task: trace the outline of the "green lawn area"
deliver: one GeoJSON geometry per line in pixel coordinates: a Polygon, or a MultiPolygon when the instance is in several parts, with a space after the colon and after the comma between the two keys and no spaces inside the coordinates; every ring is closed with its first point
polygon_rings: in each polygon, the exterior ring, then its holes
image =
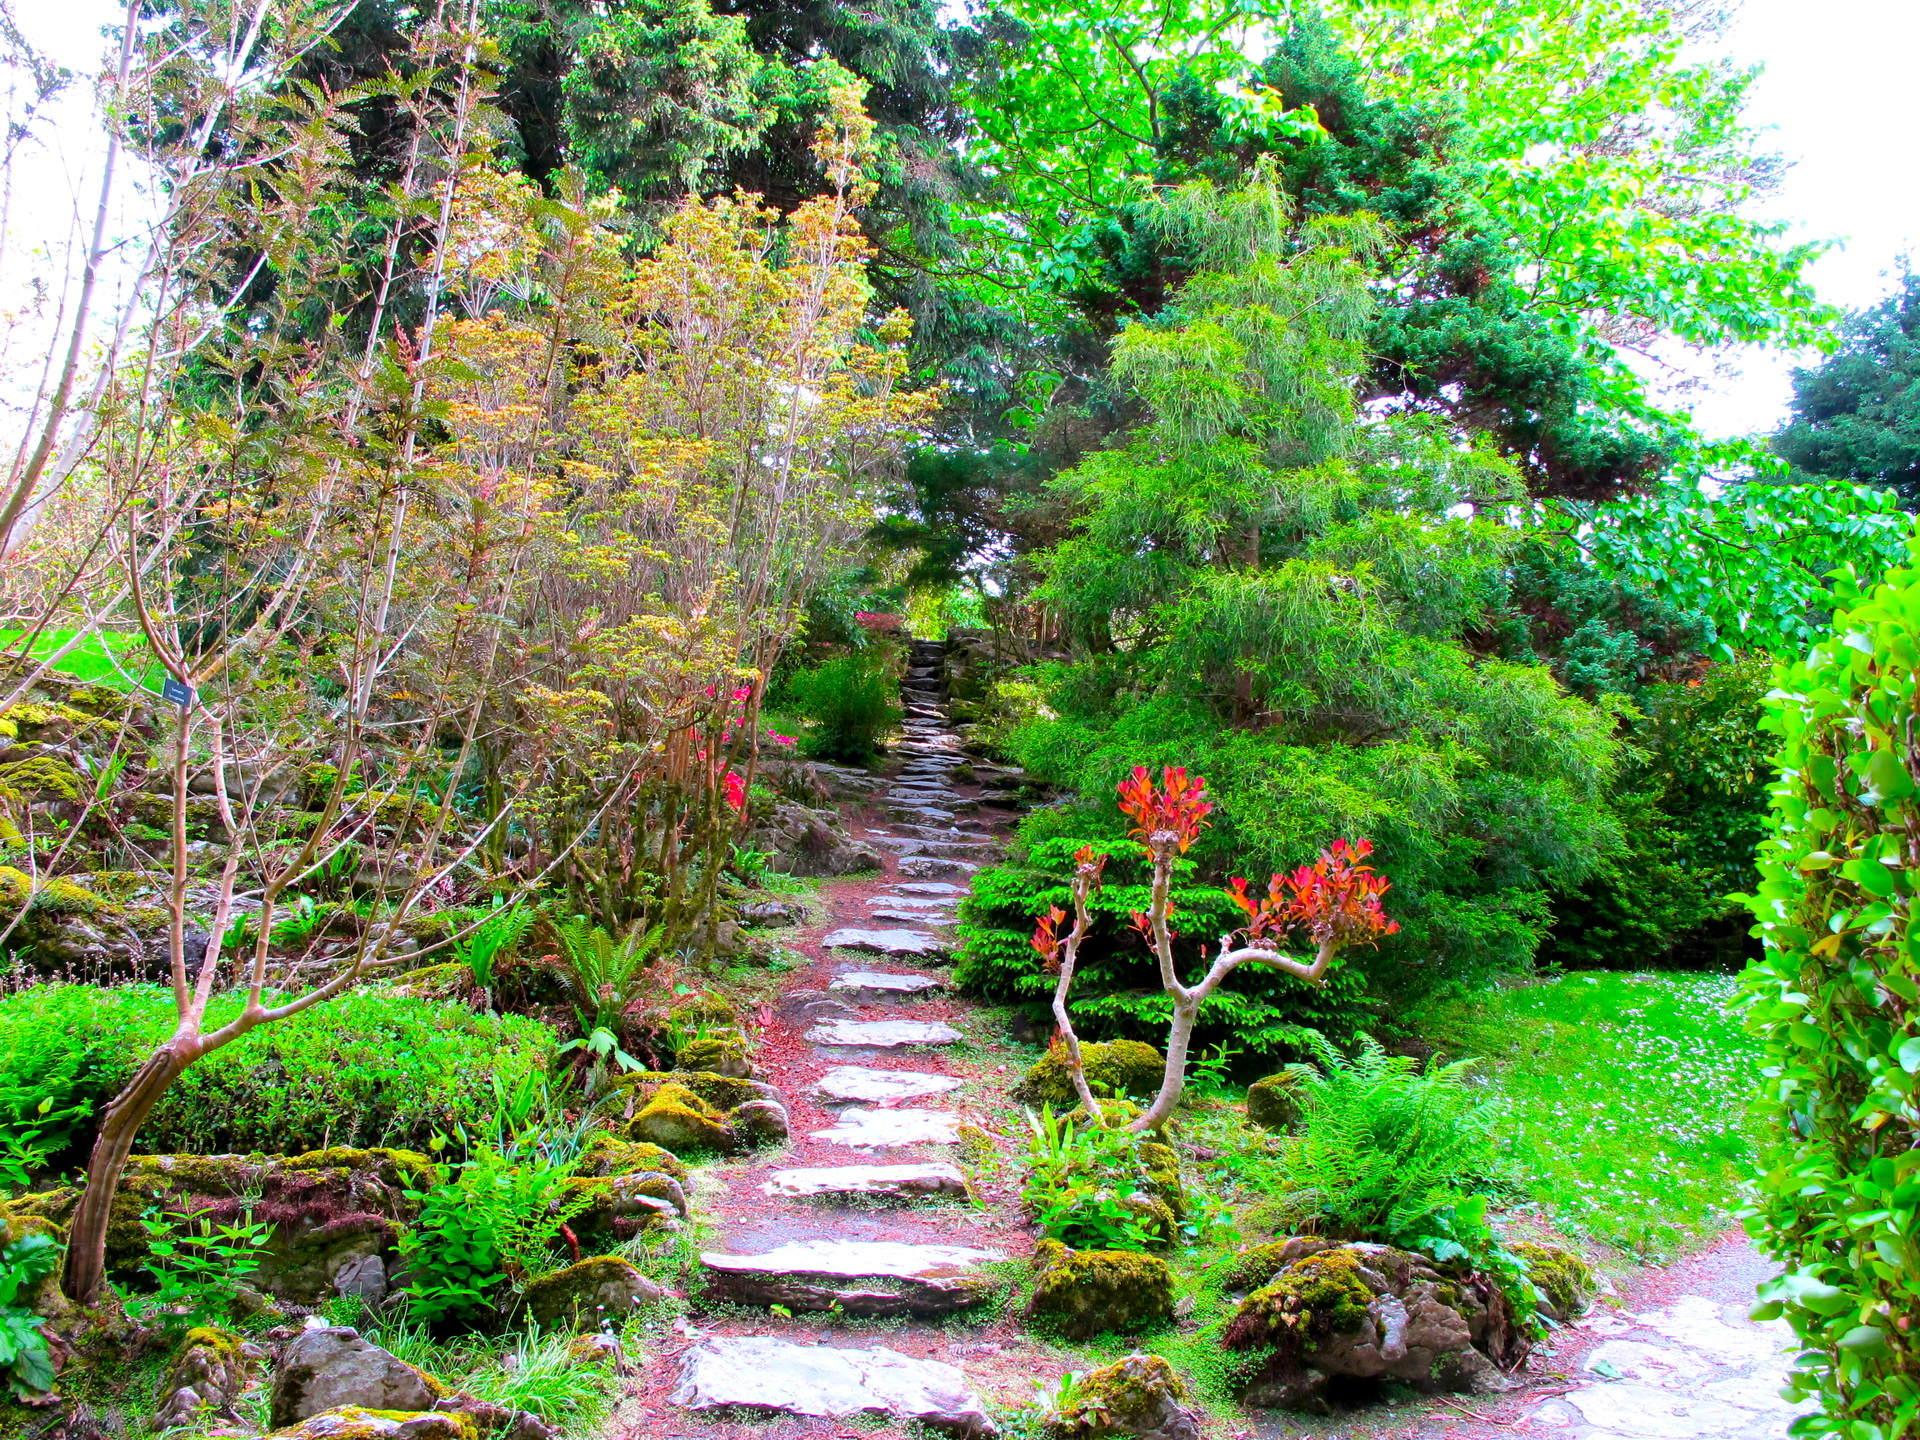
{"type": "MultiPolygon", "coordinates": [[[[109,635],[96,631],[54,665],[55,672],[116,689],[129,690],[138,687],[157,691],[165,675],[160,666],[151,660],[143,661],[134,656],[146,646],[142,635],[109,635]]],[[[72,639],[74,630],[47,630],[37,638],[30,653],[33,659],[44,659],[72,639]]],[[[0,651],[12,652],[26,631],[15,629],[0,631],[0,651]]]]}
{"type": "Polygon", "coordinates": [[[1429,1009],[1413,1025],[1450,1057],[1485,1056],[1484,1081],[1508,1108],[1509,1155],[1521,1184],[1555,1226],[1656,1260],[1731,1225],[1764,1138],[1751,1106],[1759,1083],[1759,1049],[1729,1012],[1736,985],[1731,976],[1580,973],[1488,992],[1429,1009]]]}

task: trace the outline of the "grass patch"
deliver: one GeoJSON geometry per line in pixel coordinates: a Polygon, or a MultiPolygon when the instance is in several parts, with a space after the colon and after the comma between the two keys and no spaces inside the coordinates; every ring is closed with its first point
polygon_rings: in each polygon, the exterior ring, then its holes
{"type": "Polygon", "coordinates": [[[1521,1183],[1560,1228],[1658,1261],[1729,1226],[1765,1144],[1763,1127],[1754,1112],[1761,1052],[1730,1012],[1736,981],[1717,975],[1635,975],[1587,972],[1477,995],[1431,1008],[1412,1018],[1412,1026],[1450,1058],[1478,1054],[1490,1062],[1481,1080],[1508,1111],[1499,1129],[1521,1183]]]}
{"type": "MultiPolygon", "coordinates": [[[[165,676],[164,669],[154,660],[142,658],[146,645],[145,636],[112,634],[95,631],[53,666],[53,672],[122,691],[141,689],[157,692],[165,676]]],[[[32,646],[27,657],[37,661],[45,659],[73,639],[77,631],[70,629],[42,631],[32,646]]],[[[0,630],[0,651],[13,652],[27,632],[17,629],[0,630]]]]}

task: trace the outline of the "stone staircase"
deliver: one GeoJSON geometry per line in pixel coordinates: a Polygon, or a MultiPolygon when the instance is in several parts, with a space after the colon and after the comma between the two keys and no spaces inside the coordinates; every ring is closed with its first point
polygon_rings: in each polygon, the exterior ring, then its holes
{"type": "MultiPolygon", "coordinates": [[[[940,1053],[965,1037],[951,1021],[964,1015],[940,976],[911,966],[947,959],[956,908],[973,874],[996,855],[1002,842],[953,774],[963,758],[944,706],[940,643],[915,641],[903,686],[904,720],[897,772],[866,804],[887,818],[860,838],[888,855],[884,885],[842,882],[829,890],[836,921],[814,945],[819,958],[805,979],[826,983],[790,992],[761,1052],[787,1057],[764,1076],[796,1101],[795,1153],[750,1166],[730,1187],[753,1190],[757,1202],[719,1218],[720,1247],[701,1255],[707,1299],[766,1309],[776,1327],[818,1325],[819,1316],[941,1318],[964,1314],[997,1294],[1004,1282],[992,1267],[1008,1253],[992,1243],[968,1243],[994,1222],[966,1204],[967,1180],[954,1160],[968,1085],[940,1053]],[[798,1045],[773,1033],[790,1023],[798,1045]],[[808,1125],[810,1110],[832,1123],[808,1125]]],[[[841,1433],[837,1421],[856,1415],[884,1416],[971,1438],[994,1430],[960,1368],[888,1348],[799,1343],[797,1337],[708,1333],[682,1356],[669,1402],[691,1418],[780,1413],[828,1422],[819,1434],[841,1433]]]]}

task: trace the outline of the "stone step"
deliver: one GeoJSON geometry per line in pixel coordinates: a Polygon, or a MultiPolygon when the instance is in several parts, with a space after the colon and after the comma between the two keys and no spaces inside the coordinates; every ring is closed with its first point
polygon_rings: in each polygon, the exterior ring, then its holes
{"type": "Polygon", "coordinates": [[[805,1038],[812,1043],[829,1045],[876,1048],[894,1048],[910,1045],[943,1045],[956,1043],[964,1038],[959,1031],[944,1022],[934,1021],[856,1021],[830,1018],[808,1030],[805,1038]]]}
{"type": "Polygon", "coordinates": [[[949,1092],[964,1083],[956,1078],[916,1071],[885,1070],[859,1066],[837,1066],[828,1070],[815,1084],[815,1092],[825,1100],[835,1103],[855,1102],[882,1103],[949,1092]]]}
{"type": "Polygon", "coordinates": [[[876,905],[868,911],[871,920],[922,926],[952,926],[956,918],[950,914],[876,905]]]}
{"type": "Polygon", "coordinates": [[[958,1142],[958,1119],[952,1113],[909,1108],[873,1109],[850,1107],[842,1112],[833,1126],[812,1132],[813,1139],[859,1149],[884,1149],[924,1145],[950,1145],[958,1142]]]}
{"type": "Polygon", "coordinates": [[[929,896],[951,897],[957,899],[967,893],[967,887],[940,881],[922,881],[896,884],[894,888],[898,893],[915,896],[929,896]]]}
{"type": "Polygon", "coordinates": [[[777,1413],[836,1420],[868,1416],[915,1422],[964,1440],[987,1440],[998,1432],[958,1368],[936,1361],[915,1359],[885,1348],[848,1349],[819,1345],[801,1345],[771,1337],[737,1336],[709,1339],[684,1356],[670,1403],[690,1411],[777,1413]]]}
{"type": "MultiPolygon", "coordinates": [[[[853,927],[843,927],[827,934],[820,943],[825,948],[836,948],[894,956],[943,956],[949,952],[947,942],[940,937],[923,931],[899,929],[865,929],[853,927]]],[[[902,862],[903,866],[911,860],[923,857],[910,857],[902,862]]]]}
{"type": "Polygon", "coordinates": [[[856,971],[837,975],[829,985],[830,993],[858,1000],[878,1003],[918,999],[942,989],[942,982],[927,975],[856,971]]]}
{"type": "Polygon", "coordinates": [[[711,1290],[719,1299],[754,1305],[780,1305],[795,1311],[824,1311],[836,1306],[855,1317],[938,1316],[950,1314],[985,1300],[1004,1286],[1004,1280],[978,1267],[1005,1259],[1002,1252],[965,1247],[834,1240],[792,1242],[760,1255],[702,1254],[711,1290]]]}
{"type": "Polygon", "coordinates": [[[779,1197],[800,1198],[868,1197],[906,1200],[936,1196],[966,1198],[965,1178],[955,1165],[942,1162],[924,1162],[913,1164],[803,1168],[776,1170],[762,1187],[766,1194],[779,1197]]]}
{"type": "Polygon", "coordinates": [[[980,867],[976,864],[961,860],[929,855],[904,857],[898,864],[899,874],[908,878],[918,880],[970,875],[976,873],[980,867]]]}

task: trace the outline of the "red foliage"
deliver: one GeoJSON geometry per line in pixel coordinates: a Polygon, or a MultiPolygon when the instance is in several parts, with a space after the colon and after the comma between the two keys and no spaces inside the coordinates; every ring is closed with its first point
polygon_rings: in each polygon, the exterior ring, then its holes
{"type": "Polygon", "coordinates": [[[746,789],[741,777],[734,772],[728,771],[724,778],[726,802],[736,811],[742,810],[746,802],[746,789]]]}
{"type": "Polygon", "coordinates": [[[1306,930],[1317,946],[1331,942],[1337,949],[1397,932],[1398,925],[1385,916],[1382,899],[1391,884],[1364,862],[1373,849],[1365,838],[1351,844],[1339,839],[1311,866],[1301,866],[1289,875],[1273,875],[1265,896],[1251,897],[1244,879],[1233,878],[1228,895],[1250,920],[1244,931],[1249,941],[1277,940],[1294,929],[1306,930]]]}
{"type": "Polygon", "coordinates": [[[1049,971],[1057,970],[1059,966],[1058,952],[1062,941],[1057,932],[1058,923],[1065,918],[1065,912],[1055,905],[1039,919],[1031,944],[1040,955],[1049,971]]]}
{"type": "Polygon", "coordinates": [[[858,611],[854,616],[856,623],[870,632],[883,633],[897,633],[903,629],[902,617],[898,614],[858,611]]]}
{"type": "Polygon", "coordinates": [[[1205,780],[1188,774],[1184,767],[1166,766],[1158,790],[1147,767],[1136,766],[1130,777],[1119,784],[1120,807],[1135,823],[1128,833],[1152,854],[1157,836],[1169,836],[1183,854],[1198,837],[1214,804],[1204,796],[1205,780]]]}

